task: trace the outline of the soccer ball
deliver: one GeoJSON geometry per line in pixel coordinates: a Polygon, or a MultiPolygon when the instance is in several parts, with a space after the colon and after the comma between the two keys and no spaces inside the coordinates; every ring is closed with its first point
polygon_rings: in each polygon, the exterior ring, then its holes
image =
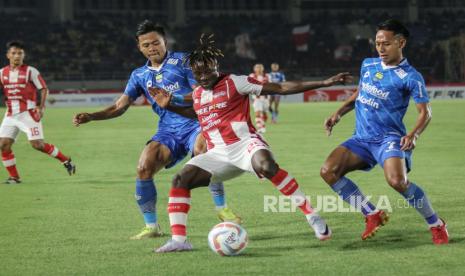
{"type": "Polygon", "coordinates": [[[222,256],[232,256],[240,254],[246,247],[248,243],[248,236],[246,230],[239,225],[231,222],[224,222],[218,224],[213,227],[208,236],[208,242],[211,250],[218,254],[222,256]]]}

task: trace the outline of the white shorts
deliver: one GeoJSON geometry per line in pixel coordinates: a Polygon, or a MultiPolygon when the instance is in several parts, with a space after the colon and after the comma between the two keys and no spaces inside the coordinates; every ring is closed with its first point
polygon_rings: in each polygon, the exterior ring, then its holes
{"type": "Polygon", "coordinates": [[[16,140],[20,130],[21,131],[27,134],[28,140],[36,140],[44,138],[43,129],[41,121],[34,120],[29,111],[25,111],[20,113],[9,116],[5,115],[3,119],[2,123],[0,127],[0,138],[10,138],[16,140]]]}
{"type": "Polygon", "coordinates": [[[267,112],[269,108],[269,99],[263,96],[259,96],[261,97],[256,97],[253,101],[253,107],[255,112],[267,112]]]}
{"type": "Polygon", "coordinates": [[[245,172],[250,172],[257,175],[252,166],[252,156],[259,150],[264,149],[270,151],[268,144],[261,138],[247,138],[231,145],[220,147],[216,147],[203,154],[198,155],[191,159],[187,164],[196,166],[212,174],[211,182],[219,182],[234,178],[245,172]]]}

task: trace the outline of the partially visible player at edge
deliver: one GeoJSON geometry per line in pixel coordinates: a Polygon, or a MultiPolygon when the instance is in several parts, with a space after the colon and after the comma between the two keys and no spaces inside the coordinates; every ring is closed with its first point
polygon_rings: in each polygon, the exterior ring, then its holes
{"type": "MultiPolygon", "coordinates": [[[[278,83],[286,81],[284,73],[283,74],[280,70],[279,72],[280,67],[278,63],[275,62],[271,64],[271,71],[268,75],[269,82],[278,83]]],[[[270,110],[272,117],[272,123],[278,123],[279,107],[280,99],[281,95],[271,95],[270,98],[270,110]]]]}
{"type": "MultiPolygon", "coordinates": [[[[264,134],[266,131],[267,114],[269,107],[269,100],[268,96],[262,95],[258,96],[256,95],[252,95],[253,107],[255,114],[255,121],[258,133],[264,134]]],[[[253,73],[249,74],[249,76],[255,79],[264,84],[269,82],[268,76],[265,72],[263,64],[255,64],[253,68],[253,73]]]]}
{"type": "MultiPolygon", "coordinates": [[[[188,56],[188,61],[193,71],[194,77],[200,85],[192,93],[194,103],[192,107],[186,108],[169,106],[169,109],[199,120],[202,128],[202,134],[207,139],[208,151],[191,159],[180,172],[175,175],[169,195],[169,202],[168,211],[170,220],[172,237],[165,245],[157,249],[156,253],[161,253],[192,250],[192,246],[187,240],[187,217],[191,204],[191,190],[198,187],[207,186],[213,181],[223,181],[236,177],[244,172],[250,172],[261,178],[268,178],[282,194],[289,196],[305,215],[307,223],[313,228],[316,237],[320,240],[330,239],[331,231],[325,221],[315,212],[294,178],[285,170],[279,167],[275,161],[268,145],[257,132],[251,121],[249,95],[294,94],[317,88],[345,82],[351,79],[349,73],[341,73],[324,81],[312,82],[304,82],[262,83],[251,77],[221,74],[218,70],[218,57],[223,56],[220,50],[215,47],[211,36],[202,35],[199,47],[188,56]]],[[[151,93],[160,106],[168,106],[171,94],[151,88],[151,93]]]]}
{"type": "Polygon", "coordinates": [[[42,122],[45,110],[45,104],[48,93],[48,89],[44,80],[37,69],[31,66],[24,64],[25,54],[25,48],[22,42],[18,41],[12,41],[7,44],[7,57],[9,61],[9,65],[0,69],[0,88],[4,93],[7,110],[0,127],[0,145],[3,164],[8,171],[9,177],[5,182],[7,184],[17,184],[21,183],[20,175],[17,170],[15,156],[12,150],[12,146],[16,139],[20,131],[26,133],[29,141],[33,148],[59,160],[70,175],[75,174],[75,167],[70,158],[64,155],[56,146],[44,142],[44,136],[42,122]],[[37,90],[41,93],[40,103],[37,107],[37,90]]]}
{"type": "MultiPolygon", "coordinates": [[[[180,52],[168,52],[166,48],[166,40],[164,28],[153,23],[148,19],[139,24],[135,37],[139,50],[148,60],[145,65],[134,70],[131,75],[124,92],[115,104],[101,111],[93,113],[80,113],[74,116],[73,122],[77,126],[95,120],[106,120],[121,116],[139,96],[144,95],[151,105],[154,112],[159,116],[158,131],[147,143],[140,156],[137,169],[136,189],[135,196],[146,225],[139,234],[135,235],[130,239],[140,239],[157,237],[162,234],[159,224],[156,210],[157,190],[152,176],[162,169],[172,167],[183,159],[189,152],[196,155],[206,151],[205,139],[200,135],[200,127],[197,121],[189,119],[159,107],[150,96],[147,89],[151,87],[163,88],[175,94],[180,105],[192,105],[182,103],[183,95],[191,93],[193,87],[197,85],[193,78],[191,69],[182,63],[185,54],[180,52]]],[[[226,207],[223,183],[213,183],[210,188],[218,213],[219,218],[224,221],[241,222],[239,217],[226,207]]]]}
{"type": "Polygon", "coordinates": [[[390,19],[378,25],[376,36],[376,47],[379,57],[365,59],[362,63],[358,90],[332,115],[323,123],[329,135],[342,116],[354,109],[356,113],[356,123],[354,135],[335,149],[329,156],[321,169],[321,176],[342,199],[355,207],[360,209],[366,219],[366,228],[362,235],[363,240],[372,237],[379,228],[387,222],[388,216],[384,211],[376,209],[374,205],[366,199],[355,183],[344,175],[355,170],[369,170],[378,164],[384,169],[384,173],[387,183],[402,195],[420,214],[429,226],[432,234],[432,239],[435,244],[447,244],[449,239],[445,221],[438,217],[424,191],[417,185],[408,179],[407,174],[411,168],[411,155],[417,140],[427,126],[431,119],[431,110],[427,93],[422,75],[413,68],[404,57],[402,51],[406,44],[410,33],[400,22],[390,19]],[[411,96],[414,100],[418,113],[416,124],[411,131],[407,133],[403,121],[411,96]]]}

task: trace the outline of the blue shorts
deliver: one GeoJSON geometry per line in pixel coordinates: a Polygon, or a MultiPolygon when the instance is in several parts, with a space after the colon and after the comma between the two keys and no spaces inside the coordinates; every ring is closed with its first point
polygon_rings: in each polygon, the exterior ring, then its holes
{"type": "Polygon", "coordinates": [[[350,138],[341,144],[341,145],[357,155],[365,162],[369,165],[364,170],[368,171],[378,164],[383,167],[385,160],[392,157],[397,157],[405,159],[407,170],[408,173],[411,169],[412,163],[411,159],[412,151],[404,151],[400,150],[400,137],[396,136],[388,136],[383,139],[378,141],[367,141],[361,140],[355,137],[350,138]]]}
{"type": "Polygon", "coordinates": [[[199,125],[195,125],[194,127],[182,129],[182,131],[176,132],[162,131],[158,131],[147,143],[154,141],[158,142],[168,147],[171,153],[171,163],[164,168],[170,168],[174,166],[185,158],[188,153],[193,154],[195,142],[197,137],[200,133],[201,130],[199,125]]]}

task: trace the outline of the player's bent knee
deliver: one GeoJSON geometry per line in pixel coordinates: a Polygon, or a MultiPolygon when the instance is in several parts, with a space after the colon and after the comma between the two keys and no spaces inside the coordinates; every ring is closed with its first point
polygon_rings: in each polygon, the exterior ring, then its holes
{"type": "Polygon", "coordinates": [[[11,144],[7,142],[1,142],[0,145],[0,150],[3,152],[7,152],[11,151],[11,144]]]}
{"type": "Polygon", "coordinates": [[[404,192],[407,188],[408,181],[407,180],[404,176],[400,175],[396,176],[389,176],[387,179],[388,184],[397,191],[400,192],[404,192]]]}
{"type": "Polygon", "coordinates": [[[35,150],[42,151],[44,147],[44,143],[40,141],[31,141],[31,145],[35,150]]]}
{"type": "Polygon", "coordinates": [[[178,173],[174,175],[172,182],[172,188],[178,188],[189,189],[188,185],[182,181],[182,178],[181,174],[178,173]]]}
{"type": "Polygon", "coordinates": [[[279,166],[272,160],[265,160],[261,162],[258,170],[258,174],[265,176],[267,178],[271,178],[274,176],[275,176],[279,169],[279,166]]]}
{"type": "Polygon", "coordinates": [[[145,164],[139,164],[137,168],[137,175],[139,179],[149,179],[153,177],[154,171],[154,170],[145,164]]]}
{"type": "Polygon", "coordinates": [[[341,176],[336,173],[337,171],[337,167],[326,163],[320,168],[320,175],[325,182],[330,185],[334,184],[340,177],[341,176]]]}

